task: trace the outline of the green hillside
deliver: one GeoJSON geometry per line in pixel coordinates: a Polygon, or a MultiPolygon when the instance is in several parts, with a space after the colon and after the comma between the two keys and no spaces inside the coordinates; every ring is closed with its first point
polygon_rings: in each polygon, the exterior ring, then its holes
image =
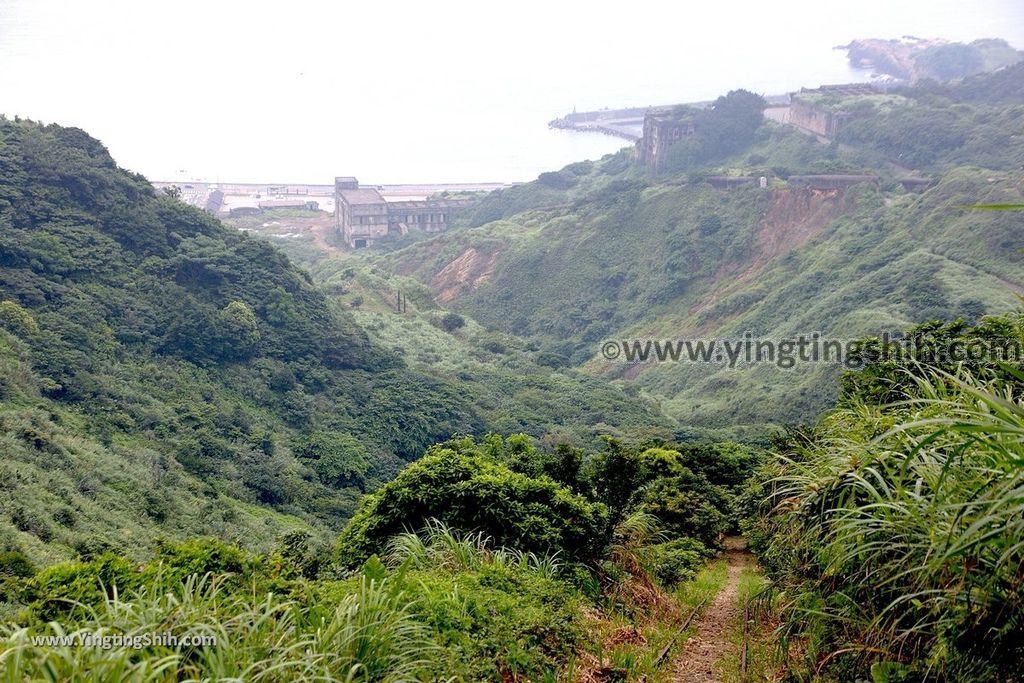
{"type": "MultiPolygon", "coordinates": [[[[350,517],[362,492],[376,488],[434,443],[458,434],[526,431],[540,438],[551,432],[571,441],[592,443],[600,433],[623,434],[637,428],[671,433],[668,422],[606,382],[545,376],[528,356],[502,372],[491,360],[518,353],[494,345],[464,373],[410,364],[396,347],[372,341],[365,330],[375,323],[317,288],[281,251],[154,190],[144,179],[118,168],[100,143],[76,129],[5,120],[0,125],[0,428],[4,498],[0,520],[1,542],[43,562],[112,550],[135,554],[148,552],[155,538],[212,535],[257,549],[271,547],[287,530],[336,531],[350,517]]],[[[420,332],[399,335],[409,343],[433,327],[425,323],[420,332]]]]}
{"type": "Polygon", "coordinates": [[[660,174],[643,169],[629,150],[543,174],[536,181],[482,197],[443,235],[416,233],[356,254],[337,248],[325,213],[297,211],[222,223],[118,167],[101,144],[78,129],[0,119],[0,490],[0,671],[7,680],[474,681],[675,681],[713,674],[717,680],[1013,681],[1024,675],[1021,569],[1024,564],[1024,314],[1020,313],[1024,147],[1012,126],[1020,120],[1024,66],[952,84],[840,101],[851,117],[831,144],[762,118],[760,97],[734,90],[707,109],[676,112],[697,122],[696,132],[668,151],[660,174]],[[857,369],[777,358],[760,364],[604,357],[630,340],[769,340],[778,345],[812,334],[855,344],[857,369]],[[915,346],[898,349],[871,336],[905,331],[915,346]]]}
{"type": "Polygon", "coordinates": [[[376,267],[414,278],[431,289],[438,301],[490,328],[534,339],[553,359],[596,375],[628,378],[684,426],[739,428],[813,418],[834,401],[837,366],[803,366],[799,372],[766,365],[733,369],[709,364],[605,362],[599,355],[603,340],[725,338],[780,338],[816,332],[843,340],[884,332],[898,334],[909,325],[933,318],[978,317],[1011,309],[1024,285],[1018,215],[963,209],[963,204],[1019,202],[1023,191],[1013,170],[1024,166],[1024,149],[1010,122],[1020,120],[1019,98],[1007,83],[1024,84],[1024,68],[1017,67],[952,86],[914,88],[895,98],[863,97],[841,143],[824,144],[785,126],[765,122],[739,154],[694,163],[694,154],[676,155],[676,170],[653,176],[630,164],[625,152],[565,169],[487,198],[458,230],[379,256],[376,267]],[[794,174],[873,174],[879,181],[836,190],[807,189],[785,181],[794,174]],[[706,180],[715,174],[766,176],[769,188],[714,189],[706,180]],[[912,173],[933,183],[923,193],[906,191],[898,180],[912,173]],[[942,136],[931,132],[945,120],[951,123],[942,136]]]}

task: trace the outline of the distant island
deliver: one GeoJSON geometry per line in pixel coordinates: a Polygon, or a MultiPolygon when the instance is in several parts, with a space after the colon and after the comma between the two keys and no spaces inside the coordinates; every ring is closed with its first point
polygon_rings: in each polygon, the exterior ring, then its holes
{"type": "Polygon", "coordinates": [[[912,83],[925,78],[941,81],[955,80],[1011,65],[1024,59],[1024,54],[1002,39],[990,38],[976,40],[968,44],[939,39],[924,39],[911,36],[904,36],[898,39],[859,39],[838,48],[846,50],[851,64],[856,67],[873,69],[878,76],[912,83]]]}

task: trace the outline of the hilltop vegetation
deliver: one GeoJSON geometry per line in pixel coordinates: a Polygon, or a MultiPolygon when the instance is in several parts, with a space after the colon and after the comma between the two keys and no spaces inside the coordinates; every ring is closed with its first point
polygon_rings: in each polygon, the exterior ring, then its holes
{"type": "Polygon", "coordinates": [[[746,499],[750,517],[745,528],[774,582],[784,623],[779,632],[787,667],[797,675],[826,676],[833,679],[980,681],[1018,679],[1022,673],[1022,602],[1020,568],[1024,565],[1021,438],[1024,415],[1020,402],[1022,319],[1020,315],[988,319],[981,325],[930,325],[915,332],[921,348],[949,349],[952,342],[985,342],[990,354],[978,354],[971,363],[922,364],[911,358],[878,357],[862,371],[846,376],[840,406],[810,428],[794,430],[778,441],[776,454],[755,477],[746,499]],[[1001,348],[1013,351],[1005,360],[990,351],[1001,348]]]}
{"type": "Polygon", "coordinates": [[[1024,99],[1021,95],[1021,85],[1024,80],[1024,62],[992,74],[980,75],[955,84],[944,84],[928,81],[911,88],[897,89],[897,95],[878,102],[875,98],[853,99],[846,108],[853,118],[840,132],[840,141],[873,150],[902,165],[941,174],[965,165],[1008,171],[1019,170],[1024,164],[1024,143],[1015,132],[1017,123],[1024,114],[1024,99]]]}
{"type": "Polygon", "coordinates": [[[489,437],[479,442],[464,438],[439,445],[366,501],[339,541],[334,562],[299,534],[269,554],[254,555],[211,539],[161,545],[143,567],[114,553],[36,571],[14,552],[3,556],[1,591],[10,613],[17,604],[17,623],[3,631],[4,644],[20,653],[0,662],[9,678],[34,677],[51,670],[57,676],[124,677],[139,681],[215,677],[367,681],[555,679],[595,661],[606,667],[603,640],[626,628],[641,628],[657,640],[615,644],[611,669],[621,677],[655,673],[655,654],[670,635],[678,585],[694,576],[713,549],[718,531],[736,528],[734,502],[741,483],[761,459],[757,451],[730,443],[711,447],[654,442],[631,448],[611,440],[603,452],[587,453],[566,447],[552,453],[539,448],[525,436],[489,437]],[[139,650],[40,646],[29,635],[61,633],[66,633],[141,636],[148,633],[215,636],[218,646],[196,647],[146,643],[139,650]],[[660,533],[647,510],[653,501],[668,502],[647,493],[653,487],[674,490],[675,520],[660,533]],[[434,518],[443,515],[458,526],[434,518]]]}
{"type": "Polygon", "coordinates": [[[1011,309],[1024,281],[1018,250],[1023,246],[1015,215],[965,210],[962,204],[1020,202],[1022,189],[1011,171],[1024,165],[1024,151],[1013,133],[1024,69],[1016,67],[951,86],[924,85],[893,98],[865,98],[841,144],[825,145],[791,129],[766,121],[741,153],[711,163],[695,161],[661,175],[648,175],[629,162],[626,152],[560,170],[560,191],[545,178],[489,196],[461,228],[378,257],[376,267],[417,279],[446,305],[492,329],[533,339],[554,363],[583,368],[594,375],[626,377],[683,425],[746,433],[745,425],[762,432],[765,424],[812,419],[834,400],[838,369],[821,364],[793,373],[768,364],[730,369],[714,364],[674,363],[631,365],[604,362],[599,356],[602,340],[758,337],[777,339],[812,333],[848,340],[867,334],[893,333],[932,318],[978,317],[1011,309]],[[825,192],[786,185],[791,174],[875,174],[879,183],[825,192]],[[727,191],[715,189],[703,180],[711,174],[767,176],[768,191],[750,185],[727,191]],[[921,193],[908,192],[896,181],[909,172],[895,164],[911,164],[932,178],[933,185],[921,193]]]}
{"type": "Polygon", "coordinates": [[[980,39],[965,43],[906,38],[898,40],[882,40],[876,39],[856,40],[846,46],[851,63],[861,67],[870,66],[880,73],[907,80],[932,79],[938,81],[951,81],[1002,68],[1021,62],[1023,54],[1001,39],[980,39]]]}
{"type": "Polygon", "coordinates": [[[348,307],[319,289],[277,249],[154,190],[143,179],[119,169],[101,144],[76,129],[4,120],[0,124],[0,419],[3,428],[3,477],[7,493],[0,518],[0,543],[41,563],[111,550],[141,555],[152,550],[155,537],[209,534],[265,550],[290,530],[336,531],[351,515],[362,492],[379,486],[430,445],[453,435],[525,430],[539,437],[551,432],[589,444],[601,433],[625,433],[636,427],[668,429],[649,407],[600,382],[538,377],[521,381],[510,371],[460,376],[410,366],[398,351],[372,341],[348,307]],[[561,399],[570,388],[575,401],[567,407],[561,399]]]}

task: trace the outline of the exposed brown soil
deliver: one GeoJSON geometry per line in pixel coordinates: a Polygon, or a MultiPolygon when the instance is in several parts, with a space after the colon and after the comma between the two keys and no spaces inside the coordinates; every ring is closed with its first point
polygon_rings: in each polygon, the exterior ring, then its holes
{"type": "Polygon", "coordinates": [[[747,551],[743,539],[728,539],[726,545],[726,555],[728,567],[728,577],[724,586],[697,619],[694,634],[679,646],[678,652],[674,659],[671,680],[675,683],[706,683],[723,681],[717,671],[719,663],[726,657],[735,654],[735,645],[729,638],[729,634],[743,618],[743,611],[738,602],[740,576],[743,568],[754,564],[753,555],[747,551]]]}
{"type": "Polygon", "coordinates": [[[759,249],[755,264],[765,262],[792,250],[818,234],[841,213],[844,207],[845,194],[839,190],[804,190],[788,190],[773,201],[758,230],[757,239],[759,249]]]}
{"type": "Polygon", "coordinates": [[[756,247],[751,259],[744,263],[725,264],[715,278],[721,280],[734,278],[733,283],[737,284],[749,282],[771,261],[799,247],[821,232],[845,210],[845,193],[840,190],[785,189],[776,192],[766,213],[756,228],[756,247]]]}
{"type": "Polygon", "coordinates": [[[329,243],[326,238],[327,234],[334,228],[334,221],[332,217],[328,216],[323,218],[319,217],[312,222],[309,227],[311,233],[315,244],[318,248],[330,254],[335,254],[341,252],[341,249],[329,243]]]}
{"type": "MultiPolygon", "coordinates": [[[[757,226],[755,235],[756,245],[750,257],[741,261],[723,264],[714,277],[715,282],[709,294],[692,306],[688,314],[691,319],[701,311],[747,286],[775,259],[799,247],[819,234],[848,208],[845,192],[838,190],[785,189],[775,191],[767,211],[757,226]]],[[[705,327],[718,325],[721,321],[708,322],[705,327]]],[[[695,334],[702,334],[708,331],[704,330],[690,330],[695,334]]]]}
{"type": "Polygon", "coordinates": [[[444,304],[488,281],[493,274],[500,252],[496,251],[486,254],[472,247],[465,251],[458,257],[449,263],[431,279],[430,288],[435,292],[435,300],[440,304],[444,304]]]}

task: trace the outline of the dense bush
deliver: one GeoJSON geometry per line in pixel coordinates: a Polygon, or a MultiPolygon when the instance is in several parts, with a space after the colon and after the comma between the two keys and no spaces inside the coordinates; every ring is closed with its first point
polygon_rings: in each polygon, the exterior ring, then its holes
{"type": "MultiPolygon", "coordinates": [[[[1005,170],[1019,169],[1024,161],[1024,143],[1010,132],[1022,113],[1019,93],[1024,79],[1024,69],[1019,64],[996,73],[980,75],[961,84],[943,86],[927,81],[901,91],[905,98],[894,105],[859,111],[840,133],[840,141],[874,149],[900,164],[911,167],[933,170],[966,165],[1005,170]]],[[[944,73],[973,69],[968,64],[954,63],[964,58],[971,59],[965,46],[950,45],[933,48],[927,60],[936,60],[936,68],[944,73]]]]}
{"type": "Polygon", "coordinates": [[[366,450],[359,441],[350,435],[330,432],[316,432],[302,440],[296,449],[299,457],[309,461],[312,468],[324,484],[331,486],[340,486],[348,484],[361,483],[369,468],[369,457],[366,450]]]}
{"type": "MultiPolygon", "coordinates": [[[[252,557],[226,545],[202,541],[166,546],[144,569],[114,555],[51,568],[22,588],[36,595],[18,624],[0,625],[0,649],[19,656],[0,658],[0,671],[13,680],[38,678],[141,681],[250,679],[256,672],[262,681],[304,680],[382,682],[450,680],[498,681],[527,677],[536,681],[563,671],[583,643],[583,597],[558,577],[558,560],[498,548],[480,538],[436,525],[422,537],[411,537],[430,553],[417,552],[411,538],[396,539],[392,546],[406,548],[409,553],[390,553],[388,566],[375,557],[346,579],[303,579],[293,556],[298,539],[290,539],[282,552],[252,557]],[[93,647],[69,644],[39,645],[32,637],[63,635],[128,637],[140,647],[93,647]],[[179,637],[203,636],[217,641],[198,645],[155,642],[154,635],[179,637]]],[[[5,577],[0,591],[6,591],[11,578],[5,577]]]]}
{"type": "Polygon", "coordinates": [[[649,560],[654,577],[664,586],[672,587],[682,582],[692,579],[712,554],[707,547],[698,540],[691,538],[679,538],[674,540],[651,546],[649,550],[649,560]]]}
{"type": "Polygon", "coordinates": [[[37,570],[32,563],[23,553],[16,551],[4,551],[0,553],[0,578],[25,578],[33,576],[37,570]]]}
{"type": "Polygon", "coordinates": [[[24,597],[34,612],[45,620],[80,613],[80,609],[87,610],[118,594],[123,594],[144,585],[172,585],[192,575],[202,576],[208,574],[241,576],[253,570],[250,558],[237,548],[212,539],[195,539],[182,543],[161,542],[151,563],[143,565],[108,551],[91,559],[54,565],[41,571],[26,583],[24,597]]]}
{"type": "Polygon", "coordinates": [[[586,559],[594,556],[602,549],[607,532],[607,512],[603,505],[592,503],[545,477],[533,478],[513,471],[485,453],[469,439],[431,448],[423,458],[407,467],[393,480],[363,500],[358,511],[338,539],[337,556],[342,564],[352,566],[383,550],[388,539],[403,530],[420,528],[431,518],[459,528],[480,531],[493,538],[496,544],[526,551],[562,553],[568,557],[586,559]]]}
{"type": "Polygon", "coordinates": [[[760,96],[745,90],[736,90],[718,98],[707,109],[683,109],[676,114],[681,118],[692,119],[695,131],[693,136],[671,146],[665,156],[664,171],[675,172],[692,169],[708,162],[737,154],[748,148],[755,139],[755,133],[764,123],[763,111],[766,105],[765,100],[760,96]]]}
{"type": "Polygon", "coordinates": [[[607,451],[593,459],[588,468],[587,477],[598,498],[608,505],[616,521],[637,510],[655,516],[668,534],[696,538],[707,546],[716,546],[721,536],[736,527],[731,508],[734,495],[762,457],[757,450],[737,444],[671,444],[659,443],[647,448],[631,448],[610,440],[607,451]]]}
{"type": "Polygon", "coordinates": [[[244,680],[257,674],[261,680],[282,682],[297,680],[387,682],[425,680],[444,671],[440,649],[427,626],[416,619],[400,586],[388,581],[357,580],[339,597],[328,602],[293,599],[274,591],[255,595],[226,585],[216,576],[191,576],[179,582],[143,582],[135,588],[99,599],[91,609],[61,623],[34,622],[28,627],[10,625],[0,626],[0,642],[5,652],[19,652],[19,656],[2,658],[0,669],[11,680],[122,680],[145,681],[190,680],[244,680]],[[31,640],[33,636],[122,637],[140,647],[91,647],[74,644],[40,645],[31,640]],[[154,634],[179,638],[208,638],[216,641],[202,645],[170,645],[153,639],[154,634]]]}
{"type": "MultiPolygon", "coordinates": [[[[1015,680],[1021,676],[1024,602],[1020,590],[1020,568],[1024,563],[1024,507],[1022,503],[1024,410],[1020,400],[1021,373],[993,358],[981,364],[955,364],[946,372],[909,357],[900,362],[877,358],[866,369],[847,378],[843,406],[824,417],[815,428],[790,430],[752,485],[745,502],[752,515],[745,525],[749,539],[784,596],[783,647],[799,639],[807,643],[791,666],[850,680],[870,675],[877,680],[1015,680]],[[878,397],[897,397],[895,404],[879,405],[878,397]]],[[[1020,328],[989,320],[978,327],[932,324],[915,332],[941,344],[958,337],[991,334],[999,341],[1013,329],[1020,343],[1020,328]]]]}
{"type": "MultiPolygon", "coordinates": [[[[435,447],[370,496],[339,538],[333,564],[314,538],[300,531],[288,534],[276,551],[257,556],[213,539],[161,543],[141,562],[106,550],[102,541],[82,550],[90,559],[54,565],[36,574],[18,553],[7,553],[0,599],[26,606],[18,626],[0,629],[2,647],[19,649],[20,656],[0,663],[10,678],[33,677],[45,670],[58,675],[156,677],[157,663],[178,678],[243,677],[258,669],[266,680],[318,679],[360,681],[437,680],[454,676],[466,680],[550,679],[567,670],[579,652],[590,650],[584,607],[635,611],[626,582],[658,590],[655,580],[668,587],[689,579],[710,555],[702,542],[658,529],[657,521],[628,500],[630,518],[612,530],[606,506],[592,497],[613,487],[597,486],[597,472],[615,473],[606,456],[595,470],[593,455],[564,444],[547,450],[523,434],[508,437],[458,438],[435,447]],[[28,637],[39,634],[98,632],[132,635],[155,633],[216,635],[218,645],[177,648],[154,642],[138,650],[37,646],[28,637]]],[[[670,443],[636,449],[608,443],[656,484],[689,472],[670,443]]],[[[694,446],[687,456],[730,484],[745,465],[741,447],[725,444],[694,446]]],[[[347,461],[356,442],[345,434],[315,431],[296,445],[301,461],[347,461]]]]}

